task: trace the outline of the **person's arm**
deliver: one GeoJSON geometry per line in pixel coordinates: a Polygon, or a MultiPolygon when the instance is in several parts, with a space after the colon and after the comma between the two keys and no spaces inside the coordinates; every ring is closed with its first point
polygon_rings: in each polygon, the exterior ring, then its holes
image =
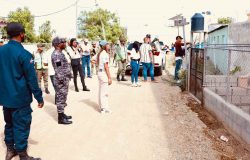
{"type": "Polygon", "coordinates": [[[42,108],[43,106],[44,101],[42,96],[42,92],[38,85],[38,82],[36,72],[34,68],[34,59],[33,61],[32,56],[29,52],[25,51],[27,52],[20,57],[20,62],[22,67],[23,73],[24,71],[24,76],[30,89],[38,103],[38,107],[42,108]]]}
{"type": "Polygon", "coordinates": [[[108,78],[108,84],[111,85],[112,83],[112,82],[109,69],[108,63],[107,61],[104,65],[105,70],[108,78]]]}

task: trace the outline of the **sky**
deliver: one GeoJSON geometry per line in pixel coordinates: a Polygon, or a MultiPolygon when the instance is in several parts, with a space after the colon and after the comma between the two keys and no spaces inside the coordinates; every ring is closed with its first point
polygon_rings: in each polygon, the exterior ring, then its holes
{"type": "MultiPolygon", "coordinates": [[[[232,17],[237,22],[239,22],[247,20],[247,14],[250,10],[250,0],[240,0],[241,2],[234,0],[161,0],[97,0],[99,7],[107,9],[117,14],[120,18],[120,22],[122,26],[127,28],[128,32],[128,37],[130,41],[138,40],[141,41],[144,36],[149,33],[153,37],[157,36],[162,40],[168,44],[174,41],[176,36],[178,33],[177,28],[169,27],[172,23],[168,19],[178,14],[182,14],[190,23],[190,18],[196,13],[210,11],[212,15],[205,15],[205,21],[212,23],[216,23],[218,17],[232,17]]],[[[35,30],[37,31],[39,26],[47,20],[50,20],[53,28],[58,36],[69,37],[75,37],[76,33],[76,15],[79,15],[81,11],[90,11],[95,9],[95,0],[79,0],[77,7],[72,7],[60,13],[49,16],[35,18],[35,30]]],[[[19,7],[23,8],[25,6],[29,8],[33,15],[41,15],[51,13],[62,9],[74,3],[76,0],[0,0],[0,16],[4,17],[7,16],[10,11],[14,11],[19,7]]],[[[190,34],[190,24],[185,29],[187,39],[189,40],[190,34]]],[[[181,28],[180,30],[180,35],[183,35],[181,28]]]]}

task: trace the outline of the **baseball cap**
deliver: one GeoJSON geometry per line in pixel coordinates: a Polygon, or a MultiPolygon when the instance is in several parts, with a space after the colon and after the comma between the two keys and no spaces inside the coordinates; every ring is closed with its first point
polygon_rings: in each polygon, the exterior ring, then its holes
{"type": "Polygon", "coordinates": [[[98,43],[102,46],[104,46],[109,43],[105,40],[102,40],[98,43]]]}
{"type": "Polygon", "coordinates": [[[184,39],[180,36],[176,36],[176,40],[179,39],[184,39]]]}
{"type": "Polygon", "coordinates": [[[14,37],[17,36],[21,33],[25,33],[25,30],[22,24],[15,22],[11,22],[7,24],[7,27],[6,31],[7,29],[7,33],[10,37],[14,37]]]}

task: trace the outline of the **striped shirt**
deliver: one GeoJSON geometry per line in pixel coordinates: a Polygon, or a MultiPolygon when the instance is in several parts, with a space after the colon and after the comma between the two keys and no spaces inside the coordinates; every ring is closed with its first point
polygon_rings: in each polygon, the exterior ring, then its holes
{"type": "Polygon", "coordinates": [[[152,61],[150,57],[150,53],[152,50],[151,46],[149,45],[151,44],[143,43],[140,48],[141,58],[141,62],[147,63],[151,63],[151,61],[152,61]]]}

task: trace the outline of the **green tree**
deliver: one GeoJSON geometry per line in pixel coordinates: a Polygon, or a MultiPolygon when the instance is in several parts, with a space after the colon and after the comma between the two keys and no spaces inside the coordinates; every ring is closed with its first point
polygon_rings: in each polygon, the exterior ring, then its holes
{"type": "Polygon", "coordinates": [[[232,18],[230,17],[220,17],[222,18],[218,18],[218,23],[221,24],[228,24],[232,23],[232,18]]]}
{"type": "Polygon", "coordinates": [[[86,37],[91,40],[96,40],[105,39],[110,42],[115,43],[121,36],[126,37],[125,32],[125,28],[121,27],[119,22],[119,18],[115,13],[111,13],[110,11],[102,9],[98,9],[93,11],[87,12],[81,12],[81,14],[78,19],[79,24],[78,25],[79,33],[78,37],[86,37]]]}
{"type": "Polygon", "coordinates": [[[50,43],[52,38],[52,35],[55,31],[51,29],[51,23],[50,21],[46,21],[46,22],[42,24],[39,28],[39,35],[37,41],[39,42],[46,43],[50,43]]]}
{"type": "Polygon", "coordinates": [[[22,8],[24,9],[20,8],[19,8],[15,11],[11,11],[8,16],[8,22],[18,22],[22,24],[24,26],[26,35],[26,42],[35,42],[36,40],[36,38],[34,30],[34,17],[31,13],[27,7],[22,8]]]}

